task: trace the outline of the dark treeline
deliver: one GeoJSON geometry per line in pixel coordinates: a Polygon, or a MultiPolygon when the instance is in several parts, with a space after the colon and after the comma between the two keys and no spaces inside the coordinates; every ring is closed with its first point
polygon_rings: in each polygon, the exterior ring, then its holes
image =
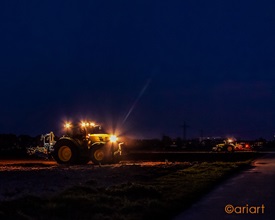
{"type": "MultiPolygon", "coordinates": [[[[127,153],[131,151],[168,151],[179,150],[202,151],[211,151],[212,147],[216,145],[219,142],[208,139],[204,140],[196,139],[188,140],[184,140],[181,138],[172,138],[168,136],[164,135],[159,139],[130,139],[126,138],[123,140],[125,144],[123,151],[127,153]]],[[[0,134],[0,158],[17,157],[28,157],[27,148],[34,147],[42,144],[41,140],[41,136],[32,137],[28,135],[20,135],[18,136],[14,134],[0,134]]],[[[252,145],[253,143],[255,146],[254,150],[258,150],[259,148],[268,150],[275,147],[275,141],[267,141],[263,139],[258,139],[249,143],[252,145]],[[255,144],[259,144],[258,148],[255,148],[258,146],[255,144]]]]}
{"type": "Polygon", "coordinates": [[[0,134],[0,157],[26,157],[27,155],[27,148],[29,147],[33,147],[38,145],[40,140],[40,136],[32,137],[28,135],[20,135],[18,136],[14,134],[0,134]]]}
{"type": "MultiPolygon", "coordinates": [[[[199,138],[189,139],[185,140],[179,137],[177,138],[172,138],[168,136],[163,135],[161,139],[132,139],[126,140],[125,146],[124,150],[129,151],[140,151],[138,150],[145,151],[211,151],[213,147],[219,144],[224,142],[224,138],[218,139],[204,138],[206,139],[199,138]]],[[[275,148],[275,140],[271,141],[267,141],[263,138],[259,138],[254,140],[238,140],[237,143],[246,143],[252,146],[252,150],[267,150],[275,148]]]]}

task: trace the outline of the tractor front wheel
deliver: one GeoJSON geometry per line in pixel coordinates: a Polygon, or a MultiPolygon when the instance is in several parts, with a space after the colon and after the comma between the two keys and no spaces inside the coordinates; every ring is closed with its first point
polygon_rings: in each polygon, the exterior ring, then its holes
{"type": "Polygon", "coordinates": [[[99,164],[106,163],[107,156],[106,149],[105,150],[104,146],[100,145],[98,146],[94,146],[92,150],[91,151],[91,156],[90,156],[93,163],[95,164],[99,164]]]}

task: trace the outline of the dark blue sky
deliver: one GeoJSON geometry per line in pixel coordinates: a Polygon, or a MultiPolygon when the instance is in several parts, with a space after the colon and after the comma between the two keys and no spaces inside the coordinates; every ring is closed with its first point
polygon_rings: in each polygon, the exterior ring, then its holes
{"type": "Polygon", "coordinates": [[[190,127],[187,131],[187,137],[198,137],[202,128],[205,136],[217,136],[232,135],[245,138],[254,138],[263,137],[272,140],[275,129],[275,1],[246,0],[242,1],[180,1],[145,0],[133,1],[90,0],[82,1],[35,0],[31,1],[2,0],[0,4],[0,69],[1,77],[0,96],[1,100],[0,115],[0,133],[11,133],[37,135],[52,130],[58,133],[63,120],[90,118],[108,127],[118,127],[127,134],[139,137],[160,137],[164,134],[175,137],[183,135],[180,126],[185,121],[190,127]],[[132,106],[133,111],[125,118],[132,106]]]}

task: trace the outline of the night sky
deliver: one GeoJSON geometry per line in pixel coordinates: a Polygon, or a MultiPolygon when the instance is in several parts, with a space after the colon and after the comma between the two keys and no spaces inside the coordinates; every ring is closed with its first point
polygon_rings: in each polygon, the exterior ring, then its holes
{"type": "Polygon", "coordinates": [[[0,96],[1,100],[0,113],[0,133],[8,133],[37,135],[51,131],[59,133],[64,120],[91,119],[105,126],[108,130],[118,128],[117,132],[133,137],[144,138],[161,138],[163,134],[175,137],[182,137],[181,125],[185,122],[190,126],[187,130],[187,138],[199,137],[203,130],[203,136],[231,136],[254,139],[261,137],[272,140],[275,129],[275,1],[253,0],[204,1],[188,0],[184,1],[144,0],[133,1],[123,0],[44,1],[30,0],[26,1],[0,0],[0,69],[1,77],[0,96]]]}

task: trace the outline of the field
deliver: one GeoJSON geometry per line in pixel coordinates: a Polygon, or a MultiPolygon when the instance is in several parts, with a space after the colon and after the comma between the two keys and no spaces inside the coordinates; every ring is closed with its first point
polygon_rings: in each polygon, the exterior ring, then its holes
{"type": "Polygon", "coordinates": [[[83,166],[61,166],[52,162],[32,163],[1,163],[0,170],[1,186],[0,219],[7,219],[147,219],[152,218],[171,219],[183,211],[225,179],[242,169],[249,168],[252,159],[256,155],[250,155],[250,159],[243,155],[243,160],[234,160],[225,162],[219,161],[210,161],[194,160],[178,162],[172,162],[168,160],[160,162],[125,161],[116,165],[106,165],[98,166],[91,164],[83,166]]]}

